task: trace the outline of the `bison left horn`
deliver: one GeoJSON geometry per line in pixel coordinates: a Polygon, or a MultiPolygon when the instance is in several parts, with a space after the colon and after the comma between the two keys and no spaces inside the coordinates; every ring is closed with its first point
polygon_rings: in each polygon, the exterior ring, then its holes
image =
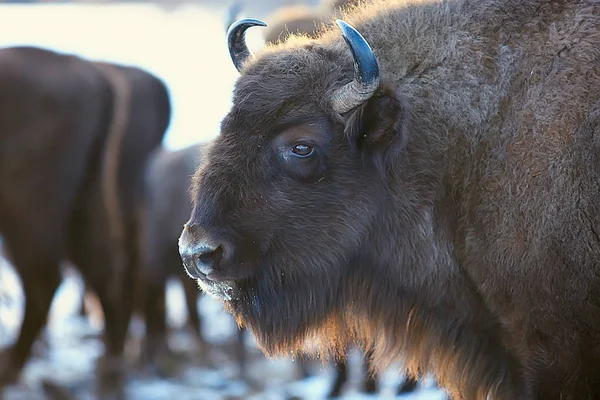
{"type": "Polygon", "coordinates": [[[344,21],[337,19],[336,23],[352,53],[354,62],[354,80],[333,92],[332,103],[333,109],[340,114],[350,111],[362,104],[372,96],[379,86],[379,69],[377,60],[370,46],[361,34],[354,28],[344,21]]]}
{"type": "Polygon", "coordinates": [[[229,27],[227,34],[229,52],[234,65],[238,71],[241,71],[243,64],[252,54],[248,48],[245,41],[245,34],[247,29],[254,26],[267,26],[267,24],[261,20],[248,18],[249,19],[242,19],[235,22],[229,27]]]}

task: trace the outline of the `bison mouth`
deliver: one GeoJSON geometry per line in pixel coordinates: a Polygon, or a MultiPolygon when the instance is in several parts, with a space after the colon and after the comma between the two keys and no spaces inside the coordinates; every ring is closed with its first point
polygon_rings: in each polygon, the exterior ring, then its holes
{"type": "Polygon", "coordinates": [[[219,275],[208,276],[204,274],[199,274],[199,276],[193,277],[196,281],[200,290],[201,290],[215,299],[223,303],[227,306],[229,302],[244,301],[250,297],[249,293],[254,291],[251,288],[256,286],[256,277],[251,274],[245,273],[239,277],[219,275]]]}
{"type": "Polygon", "coordinates": [[[326,329],[327,333],[322,337],[327,337],[322,352],[331,347],[331,337],[340,338],[348,334],[345,324],[341,318],[344,298],[339,289],[326,279],[312,279],[306,276],[291,276],[279,273],[273,276],[263,273],[258,273],[253,277],[233,282],[214,284],[203,281],[200,287],[207,286],[207,292],[223,301],[225,307],[236,319],[239,325],[251,330],[261,350],[271,356],[282,355],[305,350],[305,343],[307,338],[314,340],[326,329]]]}
{"type": "Polygon", "coordinates": [[[196,279],[197,283],[200,289],[207,294],[214,298],[223,302],[230,301],[234,299],[236,295],[235,282],[231,281],[217,281],[206,279],[196,279]]]}
{"type": "Polygon", "coordinates": [[[184,264],[185,270],[188,276],[196,281],[201,290],[217,300],[224,302],[231,301],[239,297],[240,289],[243,282],[251,280],[253,275],[252,269],[247,267],[237,267],[241,263],[231,262],[225,263],[221,262],[212,264],[215,266],[209,271],[204,271],[194,266],[194,264],[184,260],[184,264]]]}
{"type": "MultiPolygon", "coordinates": [[[[244,257],[244,262],[228,253],[230,257],[219,257],[209,265],[204,260],[196,260],[197,252],[195,247],[183,245],[181,252],[188,275],[196,280],[200,289],[223,303],[225,307],[236,319],[239,325],[249,328],[253,333],[259,346],[266,354],[274,355],[303,350],[305,339],[310,336],[314,340],[314,332],[322,331],[324,326],[344,326],[342,319],[333,316],[343,316],[344,302],[345,297],[342,289],[345,287],[347,268],[341,268],[324,269],[329,273],[323,274],[324,268],[305,268],[302,261],[293,266],[288,262],[279,262],[263,254],[258,260],[254,257],[244,257]],[[337,273],[331,273],[335,269],[337,273]]],[[[345,334],[337,332],[327,337],[337,336],[341,337],[345,334]]]]}

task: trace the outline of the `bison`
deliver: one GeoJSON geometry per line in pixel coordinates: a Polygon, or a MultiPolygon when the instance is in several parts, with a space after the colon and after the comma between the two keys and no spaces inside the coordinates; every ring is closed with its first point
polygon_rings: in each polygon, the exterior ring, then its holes
{"type": "Polygon", "coordinates": [[[98,361],[99,392],[102,397],[122,396],[123,373],[122,354],[130,316],[132,299],[130,295],[138,253],[134,238],[139,227],[139,204],[142,193],[142,174],[148,154],[161,142],[170,118],[170,103],[166,86],[157,77],[137,68],[104,63],[93,63],[75,56],[32,47],[16,47],[0,50],[0,221],[0,230],[11,259],[21,279],[25,297],[25,315],[17,342],[1,354],[0,387],[17,379],[30,353],[32,344],[45,322],[53,295],[61,280],[60,262],[67,259],[74,263],[101,300],[106,321],[104,337],[105,355],[98,361]]]}
{"type": "Polygon", "coordinates": [[[221,124],[221,131],[194,178],[194,210],[180,237],[180,252],[187,271],[207,293],[222,300],[240,322],[251,329],[266,354],[284,354],[301,348],[306,337],[319,339],[324,350],[355,341],[372,350],[378,367],[402,356],[413,370],[433,371],[454,398],[474,399],[587,399],[600,397],[600,175],[600,5],[596,0],[453,0],[407,5],[401,2],[379,1],[350,13],[316,40],[292,38],[253,57],[243,41],[245,29],[264,22],[250,19],[235,22],[229,33],[230,53],[241,74],[234,89],[232,107],[221,124]]]}

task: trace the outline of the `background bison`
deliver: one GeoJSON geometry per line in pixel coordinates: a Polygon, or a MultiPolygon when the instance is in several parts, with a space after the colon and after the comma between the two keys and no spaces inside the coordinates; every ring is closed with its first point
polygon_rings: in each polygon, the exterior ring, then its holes
{"type": "Polygon", "coordinates": [[[139,202],[141,198],[141,177],[148,154],[161,142],[170,116],[169,98],[164,84],[155,77],[137,68],[89,62],[77,57],[31,47],[19,47],[0,50],[0,228],[7,251],[21,279],[26,301],[25,315],[17,342],[3,353],[0,365],[0,387],[16,379],[27,359],[33,342],[44,324],[53,295],[61,280],[60,261],[70,258],[101,300],[106,321],[105,338],[105,356],[98,362],[101,396],[120,396],[123,375],[121,358],[131,310],[132,297],[129,293],[137,263],[137,244],[128,239],[136,237],[139,226],[139,202]]]}
{"type": "Polygon", "coordinates": [[[189,274],[198,280],[202,290],[223,301],[240,322],[250,327],[266,354],[282,354],[301,349],[306,338],[319,338],[324,349],[356,341],[371,349],[379,366],[404,356],[414,373],[418,367],[434,371],[455,398],[535,399],[546,398],[578,399],[600,397],[600,356],[595,353],[600,325],[600,273],[598,135],[598,100],[600,96],[600,5],[595,1],[485,0],[474,2],[461,0],[410,6],[381,1],[344,18],[357,28],[339,20],[337,28],[315,41],[299,39],[268,49],[252,61],[241,32],[260,21],[240,20],[230,32],[230,54],[241,75],[234,91],[232,108],[195,179],[194,211],[180,238],[180,251],[189,274]]]}
{"type": "MultiPolygon", "coordinates": [[[[199,343],[201,352],[209,351],[203,340],[201,323],[197,308],[198,287],[193,281],[187,278],[181,267],[181,260],[177,247],[177,240],[182,226],[189,217],[192,208],[189,193],[191,178],[203,155],[207,144],[202,143],[175,151],[170,151],[163,148],[158,149],[149,160],[144,181],[145,194],[143,204],[143,227],[140,238],[141,242],[140,255],[143,267],[139,271],[140,292],[137,297],[139,302],[139,309],[142,313],[146,324],[146,338],[142,356],[144,361],[150,362],[161,373],[169,373],[169,366],[174,365],[170,360],[173,356],[169,350],[167,338],[165,289],[168,277],[175,276],[181,279],[184,289],[189,321],[199,343]]],[[[243,332],[238,334],[238,358],[243,371],[245,366],[244,355],[243,332]]]]}

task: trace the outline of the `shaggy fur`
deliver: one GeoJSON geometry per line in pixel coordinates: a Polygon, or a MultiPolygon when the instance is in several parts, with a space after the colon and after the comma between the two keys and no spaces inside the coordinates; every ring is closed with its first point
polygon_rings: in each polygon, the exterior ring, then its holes
{"type": "Polygon", "coordinates": [[[329,100],[333,91],[353,78],[351,53],[336,29],[315,40],[289,38],[284,44],[270,47],[245,65],[235,88],[232,109],[222,122],[222,131],[195,177],[194,212],[180,239],[181,250],[205,240],[222,245],[223,254],[209,280],[199,279],[202,289],[223,300],[239,322],[251,328],[265,353],[274,355],[301,349],[306,338],[317,338],[325,349],[355,340],[374,350],[374,358],[380,367],[400,357],[435,374],[455,398],[480,399],[592,399],[600,397],[600,139],[600,3],[593,0],[457,0],[413,5],[381,1],[344,18],[362,33],[378,57],[382,85],[372,100],[345,116],[334,113],[329,100]],[[314,145],[314,155],[304,159],[289,157],[289,149],[297,142],[314,145]]]}

